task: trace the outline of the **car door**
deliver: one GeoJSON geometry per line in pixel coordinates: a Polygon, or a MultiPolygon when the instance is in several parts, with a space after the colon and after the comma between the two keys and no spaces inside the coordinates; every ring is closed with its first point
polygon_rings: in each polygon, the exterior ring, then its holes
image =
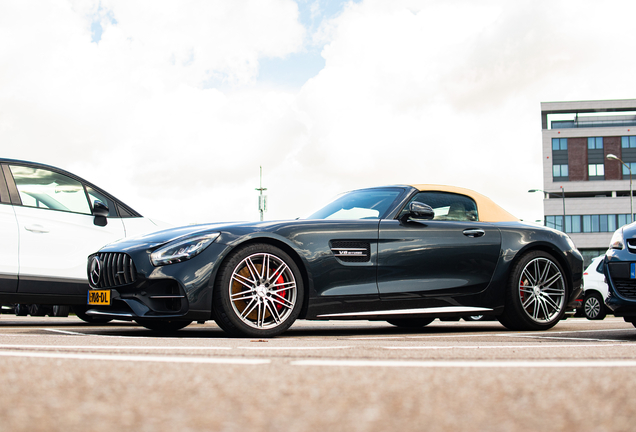
{"type": "Polygon", "coordinates": [[[13,207],[10,202],[10,198],[7,186],[2,171],[0,171],[0,273],[0,292],[8,292],[13,293],[17,291],[18,273],[18,225],[13,207]]]}
{"type": "Polygon", "coordinates": [[[475,293],[484,290],[488,285],[494,272],[500,252],[501,238],[499,230],[492,224],[479,222],[476,204],[467,196],[443,192],[420,192],[411,200],[430,205],[435,210],[435,218],[431,220],[382,220],[379,229],[378,258],[378,288],[382,299],[401,298],[422,298],[430,296],[445,296],[475,293]]]}
{"type": "Polygon", "coordinates": [[[57,172],[41,168],[16,164],[9,166],[15,188],[19,195],[20,205],[14,206],[19,235],[19,293],[66,294],[82,294],[87,285],[86,268],[86,257],[106,244],[125,236],[124,229],[120,218],[108,218],[106,224],[98,222],[92,214],[92,207],[83,184],[77,180],[57,172]]]}

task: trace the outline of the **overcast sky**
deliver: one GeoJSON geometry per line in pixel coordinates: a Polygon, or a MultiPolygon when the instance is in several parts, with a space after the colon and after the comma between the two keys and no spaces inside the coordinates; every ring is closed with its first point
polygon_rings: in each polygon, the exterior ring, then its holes
{"type": "Polygon", "coordinates": [[[542,196],[526,190],[542,187],[540,102],[635,98],[634,22],[636,1],[504,0],[418,0],[219,0],[213,1],[57,0],[45,1],[3,0],[0,4],[0,155],[46,163],[70,170],[110,192],[145,215],[177,224],[235,220],[258,220],[257,191],[260,165],[269,200],[266,221],[307,215],[337,193],[355,188],[398,183],[441,183],[476,189],[525,221],[543,218],[542,196]]]}

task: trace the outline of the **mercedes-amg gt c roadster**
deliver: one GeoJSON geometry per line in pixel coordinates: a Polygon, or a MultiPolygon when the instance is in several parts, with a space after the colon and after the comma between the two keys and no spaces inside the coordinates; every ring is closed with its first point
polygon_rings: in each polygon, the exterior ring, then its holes
{"type": "Polygon", "coordinates": [[[113,243],[88,257],[89,288],[86,314],[101,318],[132,320],[152,330],[169,331],[181,329],[193,321],[213,320],[231,336],[272,337],[285,332],[297,319],[326,320],[383,320],[399,327],[420,328],[437,318],[494,315],[505,327],[515,330],[546,330],[555,325],[581,294],[583,259],[569,237],[560,231],[522,222],[481,194],[462,188],[432,185],[400,185],[356,190],[342,194],[309,217],[295,220],[201,225],[176,228],[113,243]]]}

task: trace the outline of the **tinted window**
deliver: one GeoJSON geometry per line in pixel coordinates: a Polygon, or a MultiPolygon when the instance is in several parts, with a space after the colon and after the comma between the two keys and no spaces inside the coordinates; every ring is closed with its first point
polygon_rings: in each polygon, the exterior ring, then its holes
{"type": "Polygon", "coordinates": [[[402,189],[390,189],[371,189],[348,192],[339,196],[334,200],[324,207],[308,217],[307,219],[336,219],[340,220],[363,219],[380,219],[386,214],[397,197],[402,193],[402,189]]]}
{"type": "Polygon", "coordinates": [[[82,184],[71,178],[55,172],[43,169],[15,165],[11,165],[10,168],[23,205],[25,206],[58,210],[77,213],[91,214],[91,210],[82,184]]]}
{"type": "MultiPolygon", "coordinates": [[[[431,206],[435,212],[435,216],[433,220],[460,221],[478,221],[478,213],[476,203],[470,198],[464,195],[444,192],[432,192],[428,191],[418,193],[412,198],[410,202],[416,201],[431,206]]],[[[402,212],[402,214],[408,213],[408,205],[402,212]]]]}

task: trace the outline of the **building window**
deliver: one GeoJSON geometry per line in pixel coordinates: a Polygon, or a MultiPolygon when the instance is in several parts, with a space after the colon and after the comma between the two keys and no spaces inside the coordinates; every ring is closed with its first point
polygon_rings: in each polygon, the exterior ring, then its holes
{"type": "Polygon", "coordinates": [[[581,231],[581,220],[580,216],[573,216],[569,215],[565,217],[566,225],[565,223],[566,232],[569,233],[580,233],[581,231]]]}
{"type": "Polygon", "coordinates": [[[568,177],[568,167],[567,163],[562,165],[553,165],[553,176],[554,178],[561,177],[568,177]]]}
{"type": "Polygon", "coordinates": [[[545,226],[562,231],[563,223],[561,222],[565,219],[565,233],[585,233],[608,232],[614,232],[617,228],[622,226],[631,222],[629,219],[629,214],[603,214],[599,215],[567,215],[564,217],[560,215],[545,216],[545,226]]]}
{"type": "Polygon", "coordinates": [[[636,174],[636,162],[625,162],[624,166],[623,164],[622,167],[622,172],[624,176],[628,176],[630,175],[630,171],[629,170],[630,168],[632,174],[636,174]],[[629,168],[629,169],[626,166],[625,166],[626,165],[630,167],[629,168]]]}
{"type": "Polygon", "coordinates": [[[636,148],[636,136],[625,136],[621,137],[621,147],[624,148],[636,148]]]}
{"type": "Polygon", "coordinates": [[[560,231],[563,231],[562,225],[563,217],[564,216],[546,216],[546,226],[560,231]]]}
{"type": "Polygon", "coordinates": [[[589,137],[588,140],[588,149],[592,150],[597,149],[603,149],[603,137],[589,137]]]}
{"type": "Polygon", "coordinates": [[[629,214],[621,214],[619,215],[618,216],[618,227],[631,223],[633,221],[629,218],[629,214]]]}
{"type": "Polygon", "coordinates": [[[559,150],[567,150],[567,138],[553,138],[552,141],[552,150],[558,151],[559,150]]]}
{"type": "Polygon", "coordinates": [[[603,177],[604,175],[604,164],[589,164],[588,167],[588,174],[590,178],[593,177],[603,177]]]}

